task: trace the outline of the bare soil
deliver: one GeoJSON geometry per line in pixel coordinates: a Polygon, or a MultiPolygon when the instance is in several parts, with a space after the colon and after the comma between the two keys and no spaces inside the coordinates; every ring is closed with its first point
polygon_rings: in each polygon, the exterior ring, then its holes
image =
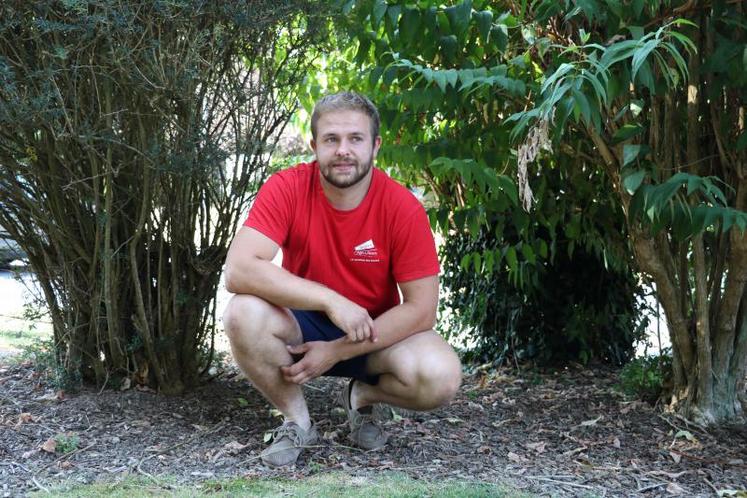
{"type": "MultiPolygon", "coordinates": [[[[348,446],[345,417],[335,400],[345,381],[333,378],[317,379],[305,388],[310,409],[324,439],[317,447],[306,450],[296,466],[278,471],[263,466],[259,458],[265,435],[281,422],[267,403],[235,369],[228,368],[200,389],[180,397],[167,397],[140,386],[120,392],[85,389],[75,395],[54,390],[29,364],[14,364],[5,358],[0,369],[0,496],[20,496],[61,483],[88,483],[137,475],[157,480],[166,476],[187,484],[218,478],[282,476],[293,479],[334,470],[361,476],[380,474],[382,470],[399,471],[419,479],[467,479],[506,484],[536,494],[554,496],[712,496],[747,489],[747,426],[703,429],[642,402],[627,400],[616,390],[617,372],[608,370],[566,370],[554,373],[514,373],[504,371],[467,376],[459,395],[449,406],[429,413],[393,414],[384,421],[392,437],[386,449],[367,453],[348,446]]],[[[392,410],[380,409],[380,414],[392,414],[392,410]]]]}

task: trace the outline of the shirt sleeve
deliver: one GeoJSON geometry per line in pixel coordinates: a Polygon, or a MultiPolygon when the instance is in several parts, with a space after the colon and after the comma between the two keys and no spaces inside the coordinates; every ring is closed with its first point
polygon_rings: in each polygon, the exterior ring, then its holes
{"type": "Polygon", "coordinates": [[[245,221],[244,226],[256,229],[271,239],[281,247],[285,244],[291,224],[294,209],[292,196],[290,195],[291,189],[289,183],[290,179],[279,174],[275,174],[269,178],[260,189],[245,221]]]}
{"type": "Polygon", "coordinates": [[[440,268],[433,236],[425,209],[418,203],[413,213],[395,225],[392,256],[392,272],[396,282],[405,282],[439,274],[440,268]]]}

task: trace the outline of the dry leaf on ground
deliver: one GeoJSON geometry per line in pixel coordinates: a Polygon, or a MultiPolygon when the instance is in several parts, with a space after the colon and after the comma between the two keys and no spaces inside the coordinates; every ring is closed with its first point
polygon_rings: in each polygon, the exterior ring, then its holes
{"type": "Polygon", "coordinates": [[[55,439],[51,438],[41,445],[41,449],[46,452],[51,453],[55,453],[56,451],[57,443],[55,439]]]}

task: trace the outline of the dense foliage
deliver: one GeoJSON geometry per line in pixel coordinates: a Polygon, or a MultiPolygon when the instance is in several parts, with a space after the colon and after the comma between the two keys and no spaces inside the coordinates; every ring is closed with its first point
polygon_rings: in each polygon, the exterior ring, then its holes
{"type": "Polygon", "coordinates": [[[745,374],[747,370],[747,212],[745,101],[747,86],[747,60],[743,56],[746,41],[744,2],[714,2],[703,6],[695,2],[634,1],[627,9],[621,2],[589,2],[577,7],[566,2],[535,1],[528,23],[536,34],[532,46],[547,46],[541,65],[547,75],[527,111],[517,114],[518,130],[551,120],[556,141],[569,136],[585,136],[612,185],[618,202],[622,206],[637,263],[654,280],[672,338],[673,405],[683,413],[707,423],[745,417],[745,374]]]}
{"type": "Polygon", "coordinates": [[[228,243],[259,182],[264,178],[273,144],[292,112],[296,101],[291,90],[303,77],[311,59],[310,51],[324,39],[324,23],[304,12],[314,6],[305,1],[80,0],[3,1],[0,8],[0,222],[25,250],[50,308],[57,356],[68,375],[116,385],[126,378],[153,385],[166,392],[178,392],[194,384],[212,361],[216,290],[228,243]]]}
{"type": "Polygon", "coordinates": [[[577,167],[584,143],[536,143],[558,151],[541,159],[541,169],[523,173],[535,191],[533,206],[523,206],[517,186],[517,146],[510,135],[515,125],[506,118],[526,107],[528,90],[543,77],[522,41],[519,15],[493,2],[463,2],[448,7],[436,2],[357,1],[349,4],[350,31],[359,41],[356,52],[345,54],[364,71],[362,79],[351,76],[350,66],[339,65],[336,84],[351,85],[374,97],[381,109],[385,138],[379,160],[408,184],[422,188],[430,202],[432,223],[446,238],[442,252],[444,296],[442,330],[449,335],[469,331],[477,347],[473,354],[483,358],[502,359],[506,352],[528,354],[542,361],[624,361],[631,352],[641,318],[636,304],[637,282],[632,273],[622,210],[610,195],[611,189],[596,167],[577,167]],[[591,311],[571,299],[591,290],[569,272],[602,272],[594,290],[618,305],[612,318],[601,305],[591,311]],[[619,278],[631,285],[607,285],[619,278]]]}
{"type": "MultiPolygon", "coordinates": [[[[641,318],[643,302],[638,282],[631,271],[606,268],[602,261],[582,248],[575,251],[571,258],[566,252],[568,240],[559,241],[556,260],[533,273],[538,284],[520,290],[511,283],[506,272],[479,273],[460,264],[462,255],[476,253],[498,244],[493,233],[485,230],[477,238],[465,233],[452,233],[441,248],[442,279],[446,286],[446,294],[441,302],[439,329],[458,344],[465,343],[464,356],[469,361],[497,365],[507,360],[522,361],[530,360],[539,365],[557,365],[572,362],[621,365],[633,358],[636,343],[645,339],[647,320],[641,318]]],[[[504,234],[504,240],[512,238],[504,234]]]]}
{"type": "MultiPolygon", "coordinates": [[[[358,61],[376,60],[368,81],[380,89],[395,144],[389,156],[407,178],[422,179],[442,203],[443,210],[436,218],[440,226],[468,227],[474,235],[494,220],[491,214],[514,208],[518,201],[529,211],[542,196],[536,181],[548,166],[574,171],[597,171],[593,181],[600,204],[614,205],[622,217],[618,228],[632,247],[636,264],[655,284],[672,336],[673,407],[705,422],[739,419],[744,413],[747,354],[747,213],[745,98],[747,68],[744,2],[711,2],[640,0],[537,1],[525,2],[474,0],[449,2],[421,1],[351,0],[345,3],[354,25],[360,25],[358,61]],[[516,167],[518,199],[503,175],[516,167]]],[[[521,268],[536,270],[541,238],[535,228],[544,222],[542,208],[528,225],[513,215],[521,241],[470,255],[476,270],[501,263],[518,284],[529,281],[521,268]]],[[[587,216],[586,204],[569,202],[570,210],[557,213],[565,221],[567,212],[587,216]]],[[[595,232],[606,257],[609,253],[610,231],[595,232]]],[[[613,266],[625,264],[626,258],[605,258],[613,266]]]]}

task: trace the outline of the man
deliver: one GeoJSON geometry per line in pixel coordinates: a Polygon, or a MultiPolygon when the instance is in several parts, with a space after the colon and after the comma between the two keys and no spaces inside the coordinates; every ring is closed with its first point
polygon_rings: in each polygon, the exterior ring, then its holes
{"type": "Polygon", "coordinates": [[[261,454],[264,464],[276,467],[295,463],[303,448],[314,444],[318,439],[300,385],[323,374],[352,378],[340,396],[348,416],[352,441],[364,450],[383,447],[388,437],[371,417],[372,404],[383,403],[414,410],[430,410],[451,401],[461,383],[461,366],[454,350],[433,330],[438,300],[438,262],[425,210],[412,194],[373,166],[380,144],[378,111],[366,97],[346,92],[323,97],[316,105],[311,119],[313,149],[316,161],[276,173],[263,185],[245,223],[236,236],[228,252],[225,277],[227,289],[235,294],[224,313],[224,323],[235,360],[254,385],[285,416],[285,422],[274,432],[272,445],[261,454]],[[271,262],[280,247],[284,250],[282,269],[271,262]]]}

